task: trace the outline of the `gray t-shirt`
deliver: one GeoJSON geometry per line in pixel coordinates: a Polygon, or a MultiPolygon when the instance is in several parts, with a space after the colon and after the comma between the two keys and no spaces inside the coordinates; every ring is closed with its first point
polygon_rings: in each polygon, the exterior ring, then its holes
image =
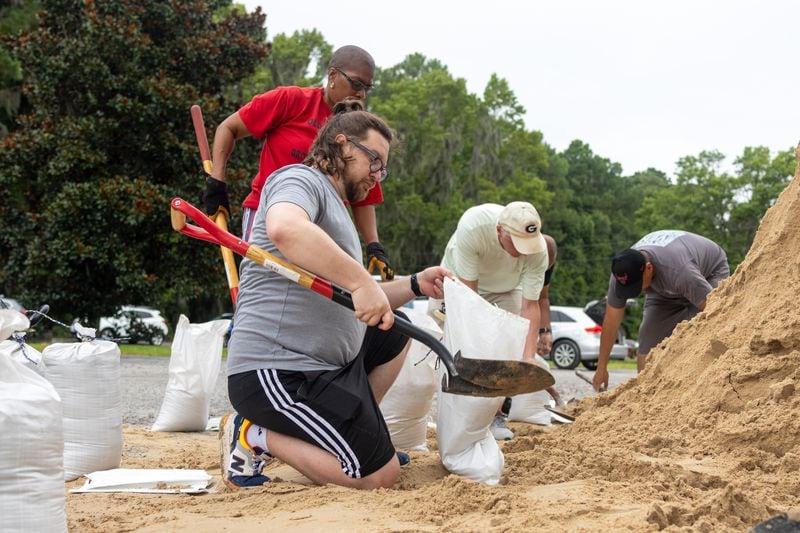
{"type": "MultiPolygon", "coordinates": [[[[228,375],[260,369],[276,369],[302,371],[330,370],[344,366],[357,356],[367,326],[355,319],[352,311],[245,258],[240,267],[240,287],[234,319],[234,329],[230,340],[227,367],[228,375]]],[[[265,217],[267,210],[277,203],[290,202],[304,209],[311,221],[320,227],[349,255],[361,261],[361,250],[358,235],[345,205],[325,175],[304,165],[291,165],[278,170],[269,177],[262,191],[260,202],[255,214],[250,242],[279,257],[284,258],[267,235],[265,217]]]]}
{"type": "MultiPolygon", "coordinates": [[[[648,234],[631,247],[643,251],[648,255],[654,266],[655,274],[650,286],[645,290],[645,295],[666,299],[687,301],[696,307],[703,302],[712,289],[729,274],[726,254],[722,248],[714,242],[700,235],[678,230],[662,230],[648,234]]],[[[608,298],[609,305],[616,308],[625,307],[625,300],[616,296],[615,290],[616,280],[612,274],[609,281],[608,298]]]]}

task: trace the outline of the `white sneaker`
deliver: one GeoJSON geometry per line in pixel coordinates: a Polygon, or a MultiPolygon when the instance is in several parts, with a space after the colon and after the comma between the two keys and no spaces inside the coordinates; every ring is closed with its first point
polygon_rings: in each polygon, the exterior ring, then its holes
{"type": "Polygon", "coordinates": [[[508,429],[506,425],[506,420],[504,416],[496,415],[490,427],[490,430],[493,436],[497,440],[505,440],[505,441],[513,439],[514,435],[512,431],[508,429]]]}
{"type": "Polygon", "coordinates": [[[270,481],[270,478],[262,474],[263,467],[272,457],[258,449],[251,448],[246,441],[247,428],[252,424],[243,417],[235,413],[227,413],[221,418],[219,434],[222,480],[229,490],[235,491],[244,488],[260,487],[265,483],[270,481]]]}

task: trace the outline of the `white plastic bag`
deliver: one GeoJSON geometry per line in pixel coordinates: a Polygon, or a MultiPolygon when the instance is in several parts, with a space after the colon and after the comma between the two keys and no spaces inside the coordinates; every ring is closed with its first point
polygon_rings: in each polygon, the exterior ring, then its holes
{"type": "MultiPolygon", "coordinates": [[[[429,413],[437,387],[435,366],[436,356],[426,345],[414,340],[411,344],[402,369],[394,383],[381,401],[380,408],[390,433],[393,445],[397,448],[405,450],[428,451],[426,440],[429,413]]],[[[421,312],[403,308],[402,311],[407,314],[413,324],[437,338],[441,338],[442,331],[431,317],[421,312]]]]}
{"type": "Polygon", "coordinates": [[[62,409],[60,398],[53,386],[44,378],[4,354],[0,354],[0,531],[12,533],[21,532],[67,532],[64,487],[62,409]]]}
{"type": "MultiPolygon", "coordinates": [[[[502,452],[488,429],[498,408],[502,405],[504,398],[483,398],[440,393],[438,400],[437,435],[438,445],[443,465],[448,471],[487,484],[498,484],[505,463],[502,452]]],[[[521,360],[529,324],[528,320],[505,311],[488,303],[472,290],[461,283],[445,279],[445,302],[447,311],[444,332],[444,343],[454,356],[459,349],[463,357],[502,360],[521,360]]],[[[445,370],[440,367],[440,374],[445,370]]]]}
{"type": "Polygon", "coordinates": [[[120,466],[123,442],[122,435],[122,413],[120,383],[120,349],[114,342],[97,340],[89,342],[51,344],[44,349],[43,356],[46,366],[46,377],[51,382],[62,399],[64,438],[64,472],[66,480],[71,480],[94,471],[115,468],[120,466]]]}
{"type": "Polygon", "coordinates": [[[224,336],[230,324],[230,320],[219,320],[198,324],[191,324],[186,316],[180,315],[172,345],[169,367],[169,378],[160,411],[151,429],[153,431],[204,431],[208,422],[210,402],[221,367],[221,358],[224,336]]]}
{"type": "MultiPolygon", "coordinates": [[[[552,419],[552,413],[544,408],[544,405],[549,405],[551,399],[550,394],[545,390],[513,396],[511,406],[508,418],[511,421],[517,421],[546,426],[551,425],[552,419]]],[[[536,354],[535,361],[538,366],[550,371],[549,365],[540,355],[536,354]]]]}

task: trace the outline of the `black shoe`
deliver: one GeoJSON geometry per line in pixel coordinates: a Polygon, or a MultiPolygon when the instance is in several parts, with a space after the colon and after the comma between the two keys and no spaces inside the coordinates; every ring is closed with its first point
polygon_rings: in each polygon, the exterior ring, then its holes
{"type": "Polygon", "coordinates": [[[800,522],[789,518],[786,513],[782,513],[757,524],[752,528],[751,533],[795,533],[800,532],[800,522]]]}

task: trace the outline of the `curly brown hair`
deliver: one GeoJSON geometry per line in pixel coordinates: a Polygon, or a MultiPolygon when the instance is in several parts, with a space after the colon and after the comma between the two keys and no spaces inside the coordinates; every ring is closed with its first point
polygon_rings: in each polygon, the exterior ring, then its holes
{"type": "MultiPolygon", "coordinates": [[[[318,168],[323,172],[331,176],[337,176],[340,169],[344,167],[344,160],[341,145],[335,141],[337,135],[342,134],[357,141],[363,141],[366,137],[369,130],[375,130],[391,144],[394,138],[393,130],[378,116],[362,110],[347,110],[333,115],[319,132],[310,149],[308,155],[303,162],[305,165],[318,168]]],[[[341,104],[357,106],[353,103],[361,100],[346,100],[337,104],[333,112],[341,104]]]]}

